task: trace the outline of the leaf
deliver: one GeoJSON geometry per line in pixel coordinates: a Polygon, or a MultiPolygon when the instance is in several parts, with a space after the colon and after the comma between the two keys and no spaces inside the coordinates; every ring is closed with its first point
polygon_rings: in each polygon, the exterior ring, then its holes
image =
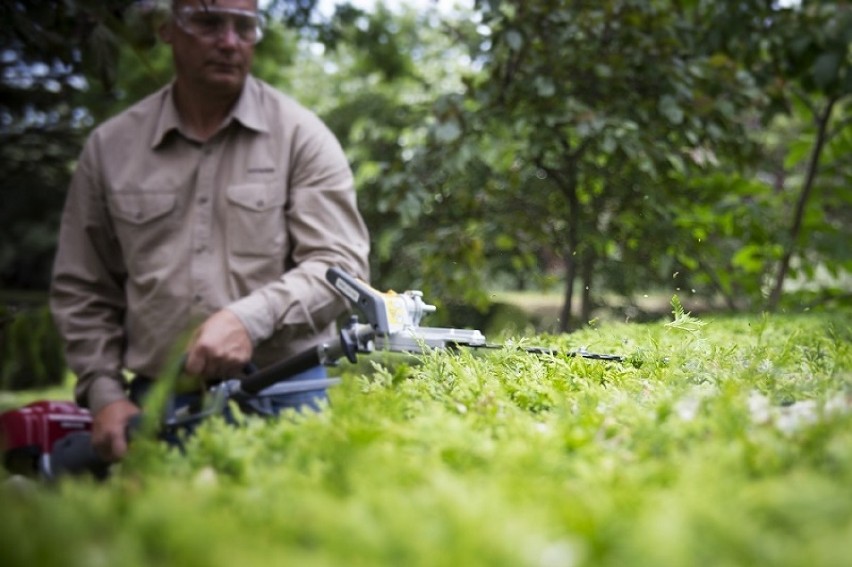
{"type": "Polygon", "coordinates": [[[556,88],[552,80],[548,77],[538,76],[535,80],[535,87],[537,92],[539,96],[544,97],[549,97],[553,96],[556,92],[556,88]]]}
{"type": "Polygon", "coordinates": [[[679,125],[683,122],[684,116],[684,112],[673,97],[669,95],[665,95],[659,100],[658,109],[667,119],[672,125],[679,125]]]}
{"type": "Polygon", "coordinates": [[[805,139],[795,139],[790,142],[788,152],[784,160],[784,168],[790,171],[800,164],[809,157],[812,147],[810,137],[806,137],[805,139]]]}
{"type": "Polygon", "coordinates": [[[699,334],[701,329],[707,324],[694,317],[688,312],[686,312],[677,295],[673,295],[671,301],[673,312],[674,320],[664,325],[669,328],[686,331],[692,334],[699,334]]]}
{"type": "Polygon", "coordinates": [[[685,173],[686,169],[683,159],[679,155],[675,154],[670,154],[666,156],[666,159],[674,169],[676,171],[681,174],[685,173]]]}
{"type": "Polygon", "coordinates": [[[506,34],[506,41],[512,51],[520,51],[524,43],[522,34],[516,30],[509,30],[506,34]]]}
{"type": "Polygon", "coordinates": [[[827,52],[820,55],[815,61],[811,69],[814,81],[817,87],[824,90],[837,81],[840,67],[841,59],[840,55],[836,52],[827,52]]]}
{"type": "Polygon", "coordinates": [[[762,248],[758,245],[752,244],[743,247],[734,255],[731,261],[733,266],[741,268],[747,273],[756,274],[762,273],[764,266],[764,254],[762,248]]]}
{"type": "Polygon", "coordinates": [[[514,238],[507,234],[501,234],[496,237],[494,243],[496,248],[505,251],[512,250],[516,247],[516,243],[514,238]]]}
{"type": "Polygon", "coordinates": [[[449,120],[440,123],[434,130],[435,139],[440,143],[449,143],[458,139],[462,135],[462,130],[458,123],[454,120],[449,120]]]}

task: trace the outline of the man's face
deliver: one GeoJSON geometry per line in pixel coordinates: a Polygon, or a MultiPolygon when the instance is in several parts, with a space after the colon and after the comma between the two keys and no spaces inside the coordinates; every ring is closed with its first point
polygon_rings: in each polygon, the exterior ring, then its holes
{"type": "Polygon", "coordinates": [[[251,67],[256,36],[256,22],[257,13],[256,0],[185,0],[174,3],[172,18],[162,36],[172,47],[178,81],[213,94],[235,94],[239,92],[251,67]]]}

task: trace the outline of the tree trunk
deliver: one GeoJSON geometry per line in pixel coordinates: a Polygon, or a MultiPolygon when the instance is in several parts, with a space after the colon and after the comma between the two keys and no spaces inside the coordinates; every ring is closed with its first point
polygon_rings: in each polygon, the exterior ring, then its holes
{"type": "Polygon", "coordinates": [[[572,314],[573,290],[578,273],[578,253],[579,233],[580,205],[577,193],[577,182],[576,173],[572,170],[568,177],[568,184],[562,188],[568,203],[568,229],[567,246],[565,252],[565,292],[564,301],[559,321],[559,333],[565,333],[574,329],[572,314]]]}
{"type": "Polygon", "coordinates": [[[572,249],[569,248],[565,253],[564,266],[565,264],[565,285],[563,305],[561,310],[558,329],[560,333],[566,333],[573,329],[572,313],[573,295],[574,284],[577,276],[577,263],[572,249]]]}
{"type": "Polygon", "coordinates": [[[591,297],[592,283],[596,261],[596,256],[593,250],[587,248],[586,252],[583,256],[581,263],[581,272],[580,277],[582,288],[581,294],[580,321],[583,324],[587,324],[592,318],[592,309],[593,309],[591,297]]]}
{"type": "Polygon", "coordinates": [[[795,251],[801,230],[802,221],[808,200],[812,191],[818,168],[819,159],[826,140],[826,134],[831,114],[837,98],[830,98],[822,114],[817,117],[817,133],[816,142],[809,160],[806,176],[803,185],[796,207],[786,249],[780,261],[775,282],[767,303],[767,310],[771,312],[776,310],[782,294],[784,283],[792,256],[795,251]]]}

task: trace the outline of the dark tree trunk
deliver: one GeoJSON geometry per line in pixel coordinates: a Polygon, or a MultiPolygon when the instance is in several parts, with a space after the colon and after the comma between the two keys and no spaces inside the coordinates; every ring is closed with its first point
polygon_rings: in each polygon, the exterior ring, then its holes
{"type": "Polygon", "coordinates": [[[562,188],[567,200],[569,217],[568,222],[567,248],[564,252],[565,272],[565,297],[559,321],[559,332],[564,333],[575,329],[572,314],[573,294],[574,284],[578,275],[578,259],[577,255],[579,240],[580,205],[577,193],[577,178],[575,173],[572,169],[568,176],[568,183],[562,188]]]}
{"type": "Polygon", "coordinates": [[[587,324],[592,318],[592,312],[593,308],[591,296],[594,271],[596,260],[596,255],[593,250],[587,250],[583,256],[580,277],[582,288],[581,294],[580,321],[583,324],[587,324]]]}
{"type": "Polygon", "coordinates": [[[563,304],[560,315],[558,329],[560,333],[564,333],[573,329],[572,320],[573,291],[575,282],[577,275],[577,263],[571,249],[565,251],[565,284],[563,304]]]}
{"type": "Polygon", "coordinates": [[[767,303],[767,310],[771,312],[776,310],[781,298],[784,283],[792,256],[794,254],[801,231],[802,222],[808,200],[812,191],[818,168],[819,159],[826,140],[829,121],[836,99],[832,98],[828,102],[821,115],[816,117],[817,127],[817,135],[815,144],[809,160],[806,176],[803,185],[796,207],[786,249],[781,259],[775,281],[767,303]]]}

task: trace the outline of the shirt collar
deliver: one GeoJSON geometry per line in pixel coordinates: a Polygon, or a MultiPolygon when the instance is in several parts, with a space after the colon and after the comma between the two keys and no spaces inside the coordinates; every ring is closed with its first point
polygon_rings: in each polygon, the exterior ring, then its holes
{"type": "Polygon", "coordinates": [[[241,96],[231,113],[232,118],[237,120],[245,127],[260,132],[267,133],[269,129],[262,115],[262,105],[263,99],[262,90],[259,81],[249,74],[246,80],[241,96]]]}
{"type": "Polygon", "coordinates": [[[180,123],[178,113],[173,98],[173,83],[163,88],[159,94],[161,98],[160,110],[157,119],[157,123],[153,134],[151,148],[154,149],[161,145],[166,137],[170,132],[179,130],[180,123]]]}
{"type": "MultiPolygon", "coordinates": [[[[237,102],[232,110],[226,123],[236,120],[244,127],[260,132],[268,132],[268,127],[262,117],[261,109],[262,93],[259,81],[250,75],[246,79],[243,90],[237,102]]],[[[162,89],[160,94],[162,98],[156,127],[153,134],[151,148],[155,149],[162,144],[167,136],[173,131],[179,131],[180,119],[173,97],[174,81],[162,89]]]]}

